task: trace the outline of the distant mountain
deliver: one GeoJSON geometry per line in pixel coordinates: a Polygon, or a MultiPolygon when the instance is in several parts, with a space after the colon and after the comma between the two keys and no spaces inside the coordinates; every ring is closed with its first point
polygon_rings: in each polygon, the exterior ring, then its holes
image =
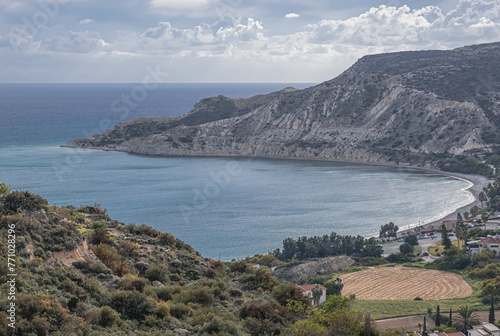
{"type": "Polygon", "coordinates": [[[374,163],[389,163],[436,166],[438,158],[462,154],[495,152],[500,142],[500,42],[471,46],[445,51],[423,51],[401,52],[364,56],[338,77],[310,88],[299,90],[288,88],[266,95],[260,95],[245,99],[232,99],[222,96],[204,99],[197,103],[191,111],[181,117],[143,117],[120,123],[110,130],[91,138],[70,141],[67,146],[115,150],[148,155],[175,156],[233,156],[334,159],[374,163]]]}

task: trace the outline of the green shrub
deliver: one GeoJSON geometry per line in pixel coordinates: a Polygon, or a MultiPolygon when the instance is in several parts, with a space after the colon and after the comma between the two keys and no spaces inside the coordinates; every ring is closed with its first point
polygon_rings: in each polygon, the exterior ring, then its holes
{"type": "Polygon", "coordinates": [[[283,333],[284,329],[282,323],[275,323],[268,319],[261,319],[250,317],[244,320],[244,325],[246,329],[251,336],[272,335],[287,335],[283,333]]]}
{"type": "Polygon", "coordinates": [[[110,306],[120,313],[124,316],[131,319],[143,319],[147,315],[153,314],[155,311],[155,303],[151,299],[146,297],[144,294],[137,291],[130,291],[120,290],[115,292],[111,295],[110,306]]]}
{"type": "Polygon", "coordinates": [[[381,258],[367,257],[362,258],[356,257],[354,258],[353,258],[356,262],[357,265],[364,266],[376,266],[380,265],[387,264],[387,262],[386,260],[381,258]]]}
{"type": "Polygon", "coordinates": [[[118,323],[120,319],[119,314],[109,306],[106,306],[102,307],[99,313],[99,325],[103,327],[110,327],[118,323]]]}
{"type": "Polygon", "coordinates": [[[87,258],[86,261],[88,266],[88,270],[93,273],[99,274],[102,273],[107,274],[111,273],[110,269],[107,268],[102,262],[98,260],[94,260],[90,258],[87,258]]]}
{"type": "Polygon", "coordinates": [[[244,276],[238,280],[249,290],[255,290],[260,288],[265,291],[271,291],[276,283],[276,281],[271,277],[270,272],[263,269],[258,269],[255,273],[244,276]]]}
{"type": "Polygon", "coordinates": [[[291,300],[300,302],[305,305],[310,305],[310,300],[306,297],[305,297],[300,289],[297,285],[293,284],[281,284],[274,287],[272,291],[271,295],[281,306],[286,306],[287,302],[291,300]]]}
{"type": "Polygon", "coordinates": [[[155,281],[159,281],[163,283],[168,282],[169,279],[168,274],[168,269],[165,264],[160,263],[156,263],[149,267],[145,273],[145,277],[151,282],[155,281]]]}
{"type": "Polygon", "coordinates": [[[160,243],[161,244],[165,246],[174,247],[176,246],[176,238],[172,235],[168,233],[164,232],[163,232],[159,234],[157,238],[160,243]]]}
{"type": "Polygon", "coordinates": [[[127,269],[127,265],[126,263],[116,249],[116,248],[106,244],[100,244],[96,246],[92,246],[92,250],[97,257],[118,276],[122,276],[126,273],[127,269]]]}
{"type": "Polygon", "coordinates": [[[158,302],[156,308],[156,315],[161,318],[166,318],[170,316],[170,306],[165,302],[158,302]]]}
{"type": "Polygon", "coordinates": [[[208,287],[205,286],[201,287],[197,287],[194,285],[187,287],[174,297],[174,302],[181,303],[197,303],[205,306],[209,306],[213,304],[214,300],[214,296],[212,290],[208,287]]]}
{"type": "Polygon", "coordinates": [[[249,266],[247,262],[244,260],[238,260],[240,261],[235,261],[230,263],[229,266],[229,268],[231,272],[235,272],[246,273],[249,269],[252,266],[249,266]]]}
{"type": "Polygon", "coordinates": [[[497,264],[490,264],[483,268],[474,268],[469,271],[469,275],[474,278],[485,279],[491,279],[495,278],[500,275],[500,269],[497,264]]]}
{"type": "Polygon", "coordinates": [[[88,269],[89,265],[87,261],[81,260],[79,260],[72,263],[72,264],[75,268],[80,269],[88,269]]]}
{"type": "Polygon", "coordinates": [[[451,269],[459,270],[464,269],[471,263],[471,259],[469,256],[461,254],[455,254],[451,255],[448,255],[435,260],[434,262],[426,264],[425,268],[429,268],[443,270],[453,270],[451,269]]]}
{"type": "Polygon", "coordinates": [[[140,278],[134,275],[128,274],[126,274],[118,283],[118,288],[124,290],[136,290],[140,292],[143,292],[144,288],[147,283],[147,280],[143,278],[140,278]]]}
{"type": "Polygon", "coordinates": [[[103,244],[108,244],[112,241],[111,240],[110,234],[108,230],[103,228],[98,228],[93,231],[90,241],[91,243],[96,245],[103,244]]]}
{"type": "Polygon", "coordinates": [[[240,317],[243,318],[252,317],[263,320],[273,318],[277,316],[286,316],[286,309],[280,305],[276,300],[272,299],[267,300],[260,298],[246,302],[241,308],[240,311],[240,317]]]}
{"type": "Polygon", "coordinates": [[[199,335],[233,335],[237,336],[241,335],[243,336],[244,334],[233,321],[223,320],[218,317],[214,317],[210,322],[205,324],[200,330],[199,335]]]}
{"type": "Polygon", "coordinates": [[[173,299],[174,295],[180,293],[182,290],[181,286],[177,285],[173,285],[175,286],[168,286],[155,288],[155,292],[158,299],[165,301],[169,301],[173,299]]]}
{"type": "Polygon", "coordinates": [[[183,319],[183,318],[191,316],[193,314],[193,310],[190,307],[183,303],[175,303],[170,306],[170,314],[175,317],[179,319],[183,319]]]}
{"type": "Polygon", "coordinates": [[[14,191],[7,195],[4,200],[4,208],[8,211],[12,213],[18,212],[24,210],[32,212],[44,209],[47,210],[48,204],[47,200],[38,195],[32,194],[27,191],[14,191]]]}
{"type": "Polygon", "coordinates": [[[407,255],[400,253],[392,253],[394,254],[390,254],[388,257],[384,258],[390,263],[402,263],[411,261],[411,260],[407,255]]]}

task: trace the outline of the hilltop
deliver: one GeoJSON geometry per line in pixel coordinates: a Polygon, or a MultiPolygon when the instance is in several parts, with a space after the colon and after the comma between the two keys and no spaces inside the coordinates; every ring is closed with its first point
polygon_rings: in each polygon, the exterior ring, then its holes
{"type": "MultiPolygon", "coordinates": [[[[203,99],[189,112],[179,117],[142,117],[120,123],[108,131],[90,138],[70,141],[67,146],[121,151],[147,155],[176,156],[241,156],[346,160],[358,162],[399,164],[443,168],[460,165],[461,155],[489,155],[497,152],[500,138],[497,130],[500,126],[499,82],[500,42],[442,51],[411,51],[365,56],[336,78],[303,90],[288,88],[275,92],[246,99],[233,99],[222,96],[203,99]]],[[[488,167],[480,166],[479,172],[492,174],[488,167]]]]}

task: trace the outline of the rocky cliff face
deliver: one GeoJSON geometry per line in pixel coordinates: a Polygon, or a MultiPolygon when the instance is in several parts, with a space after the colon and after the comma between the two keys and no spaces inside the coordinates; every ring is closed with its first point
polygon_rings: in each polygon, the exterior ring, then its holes
{"type": "Polygon", "coordinates": [[[193,110],[180,117],[139,118],[118,124],[114,128],[91,138],[71,141],[67,146],[116,150],[148,155],[175,156],[239,156],[332,159],[362,162],[432,165],[432,155],[470,153],[476,151],[492,151],[500,141],[500,66],[500,43],[465,47],[448,51],[429,51],[403,52],[366,56],[336,78],[303,90],[289,88],[266,95],[261,95],[246,99],[230,99],[223,96],[204,99],[194,106],[193,110]]]}

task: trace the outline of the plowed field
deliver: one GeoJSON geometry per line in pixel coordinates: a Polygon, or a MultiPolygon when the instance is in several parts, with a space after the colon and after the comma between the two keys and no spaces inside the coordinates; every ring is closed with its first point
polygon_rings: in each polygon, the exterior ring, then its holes
{"type": "Polygon", "coordinates": [[[466,297],[472,294],[472,288],[460,275],[452,273],[434,270],[404,267],[380,267],[347,274],[340,276],[344,285],[342,292],[343,295],[355,294],[357,299],[362,300],[412,300],[416,297],[420,297],[424,300],[434,300],[466,297]]]}

